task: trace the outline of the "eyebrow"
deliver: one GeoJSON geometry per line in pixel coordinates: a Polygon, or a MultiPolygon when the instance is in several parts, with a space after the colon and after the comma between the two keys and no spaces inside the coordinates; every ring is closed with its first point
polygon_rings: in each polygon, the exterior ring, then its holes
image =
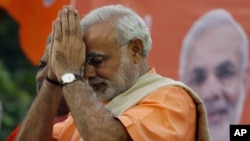
{"type": "Polygon", "coordinates": [[[189,76],[191,77],[188,77],[188,81],[187,79],[188,83],[190,83],[195,84],[196,82],[194,81],[197,81],[197,76],[199,76],[200,78],[200,76],[204,77],[206,74],[206,70],[202,67],[195,67],[191,70],[191,74],[189,76]]]}
{"type": "Polygon", "coordinates": [[[106,55],[103,54],[95,52],[90,52],[92,53],[87,53],[86,57],[88,58],[89,57],[104,56],[106,55]]]}
{"type": "Polygon", "coordinates": [[[205,75],[206,73],[206,69],[205,69],[202,67],[195,67],[191,72],[190,76],[192,76],[189,78],[193,78],[192,79],[197,76],[205,75]]]}
{"type": "Polygon", "coordinates": [[[204,73],[205,71],[206,70],[201,67],[195,67],[197,68],[193,69],[192,74],[199,74],[197,73],[201,74],[199,73],[204,73]]]}
{"type": "Polygon", "coordinates": [[[226,68],[233,69],[236,67],[231,63],[233,62],[226,60],[228,61],[226,61],[222,63],[218,66],[217,65],[216,70],[220,70],[226,68]]]}

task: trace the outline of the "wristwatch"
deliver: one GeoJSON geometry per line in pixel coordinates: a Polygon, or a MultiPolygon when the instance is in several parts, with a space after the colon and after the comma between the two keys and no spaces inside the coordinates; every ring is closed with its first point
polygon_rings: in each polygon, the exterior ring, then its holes
{"type": "Polygon", "coordinates": [[[66,84],[72,83],[73,82],[77,80],[79,80],[83,81],[82,77],[73,73],[66,73],[62,75],[60,80],[59,81],[60,85],[63,86],[66,84]]]}

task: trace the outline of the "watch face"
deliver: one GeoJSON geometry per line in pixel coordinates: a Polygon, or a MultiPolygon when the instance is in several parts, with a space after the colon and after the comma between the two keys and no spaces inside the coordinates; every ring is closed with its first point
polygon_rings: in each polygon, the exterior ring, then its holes
{"type": "Polygon", "coordinates": [[[74,74],[70,73],[67,73],[63,75],[62,78],[63,83],[69,83],[74,81],[75,79],[75,78],[74,74]]]}

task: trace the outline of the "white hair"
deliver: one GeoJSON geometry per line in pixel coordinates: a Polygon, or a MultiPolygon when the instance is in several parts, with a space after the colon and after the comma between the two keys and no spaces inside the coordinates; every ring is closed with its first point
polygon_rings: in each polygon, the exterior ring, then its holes
{"type": "Polygon", "coordinates": [[[208,12],[198,19],[192,26],[185,37],[183,41],[182,46],[180,57],[179,68],[179,73],[180,79],[183,79],[187,63],[186,64],[188,54],[189,54],[192,43],[196,40],[197,36],[198,37],[204,32],[208,29],[209,29],[218,25],[227,24],[228,24],[235,28],[237,32],[238,32],[241,39],[242,43],[240,47],[242,60],[241,59],[242,65],[243,67],[247,65],[248,61],[248,39],[247,35],[244,30],[237,21],[235,21],[231,14],[225,10],[223,9],[216,9],[208,12]]]}
{"type": "Polygon", "coordinates": [[[149,30],[145,23],[143,19],[131,9],[127,7],[118,4],[116,5],[110,5],[99,8],[93,10],[88,14],[81,20],[81,24],[83,35],[84,35],[87,29],[91,26],[98,23],[105,22],[110,22],[111,24],[114,28],[116,32],[117,42],[121,45],[134,38],[138,38],[142,40],[144,47],[142,55],[145,59],[147,57],[148,53],[151,48],[152,44],[152,42],[149,30]]]}

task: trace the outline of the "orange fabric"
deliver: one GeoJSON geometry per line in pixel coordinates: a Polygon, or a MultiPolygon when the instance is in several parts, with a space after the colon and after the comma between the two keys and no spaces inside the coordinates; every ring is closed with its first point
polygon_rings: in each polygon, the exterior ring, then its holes
{"type": "Polygon", "coordinates": [[[6,141],[15,141],[15,140],[20,128],[20,125],[18,125],[7,137],[5,140],[6,141]]]}
{"type": "Polygon", "coordinates": [[[53,130],[53,139],[60,141],[79,141],[80,139],[80,135],[78,131],[77,131],[71,114],[69,114],[67,119],[64,122],[55,124],[53,130]]]}
{"type": "Polygon", "coordinates": [[[125,112],[125,113],[118,117],[123,124],[127,129],[127,130],[134,141],[151,141],[149,140],[162,141],[168,140],[175,141],[194,141],[195,139],[196,121],[196,108],[191,98],[186,91],[179,87],[174,86],[165,87],[160,89],[147,97],[135,107],[125,112]]]}
{"type": "MultiPolygon", "coordinates": [[[[166,86],[154,92],[141,101],[138,105],[128,110],[118,117],[125,127],[134,141],[149,140],[155,140],[159,141],[168,140],[176,141],[181,140],[185,140],[190,141],[195,140],[196,122],[196,108],[192,99],[187,92],[183,89],[179,87],[175,86],[166,86]]],[[[79,141],[81,137],[74,124],[74,122],[71,113],[68,117],[63,123],[59,123],[54,126],[53,134],[53,138],[59,141],[79,141]]],[[[147,73],[154,73],[156,70],[152,69],[147,73]]]]}

